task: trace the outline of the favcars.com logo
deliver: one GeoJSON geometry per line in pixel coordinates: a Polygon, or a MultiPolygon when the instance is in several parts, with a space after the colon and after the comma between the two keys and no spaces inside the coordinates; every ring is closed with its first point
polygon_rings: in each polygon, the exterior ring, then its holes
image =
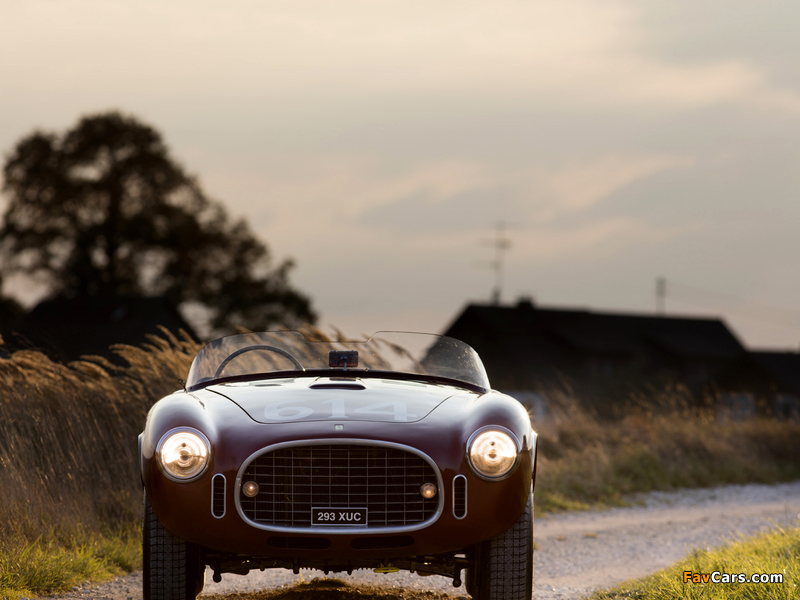
{"type": "Polygon", "coordinates": [[[779,573],[765,574],[757,574],[749,575],[742,573],[722,573],[718,570],[711,573],[694,573],[691,571],[683,571],[683,583],[778,583],[783,583],[783,574],[779,573]]]}

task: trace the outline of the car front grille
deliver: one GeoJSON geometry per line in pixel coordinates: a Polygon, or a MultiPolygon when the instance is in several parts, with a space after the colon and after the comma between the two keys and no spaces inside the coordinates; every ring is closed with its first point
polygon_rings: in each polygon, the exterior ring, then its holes
{"type": "MultiPolygon", "coordinates": [[[[440,506],[442,489],[431,499],[424,499],[419,491],[423,483],[433,483],[438,489],[440,480],[433,465],[418,454],[391,445],[322,444],[301,446],[293,445],[278,447],[256,456],[242,471],[239,501],[242,515],[254,524],[265,528],[308,529],[312,527],[312,508],[367,508],[367,529],[413,529],[436,516],[440,506]],[[242,493],[241,486],[250,481],[257,483],[259,491],[255,497],[249,498],[242,493]]],[[[332,526],[314,525],[332,531],[354,528],[341,525],[332,526]]]]}

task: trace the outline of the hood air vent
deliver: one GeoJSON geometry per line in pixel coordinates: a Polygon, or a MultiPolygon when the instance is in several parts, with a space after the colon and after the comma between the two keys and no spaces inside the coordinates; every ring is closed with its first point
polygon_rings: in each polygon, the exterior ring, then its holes
{"type": "Polygon", "coordinates": [[[316,383],[309,386],[310,389],[337,390],[363,390],[367,389],[365,385],[355,382],[326,382],[324,383],[316,383]]]}

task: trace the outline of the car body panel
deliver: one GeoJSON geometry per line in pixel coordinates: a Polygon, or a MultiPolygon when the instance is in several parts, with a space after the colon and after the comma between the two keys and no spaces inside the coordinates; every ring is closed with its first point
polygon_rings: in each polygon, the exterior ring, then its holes
{"type": "Polygon", "coordinates": [[[378,422],[416,422],[422,419],[439,404],[458,391],[452,387],[394,380],[358,378],[300,377],[292,379],[238,382],[210,386],[206,389],[225,396],[245,410],[254,421],[265,423],[284,423],[315,420],[322,421],[343,420],[347,422],[359,420],[378,422]]]}
{"type": "Polygon", "coordinates": [[[426,383],[416,380],[398,381],[339,372],[329,377],[286,377],[243,382],[216,383],[190,391],[178,391],[156,403],[149,412],[140,442],[141,478],[156,517],[172,534],[215,553],[300,561],[348,561],[461,552],[510,528],[519,518],[525,508],[532,487],[537,440],[527,412],[515,399],[495,391],[478,392],[471,386],[426,383]],[[403,447],[424,455],[435,465],[440,506],[435,517],[421,527],[402,527],[397,530],[340,527],[297,529],[253,525],[241,512],[241,473],[248,459],[275,445],[370,444],[403,447]],[[193,481],[178,482],[166,477],[157,455],[158,442],[172,429],[189,427],[200,431],[211,444],[207,468],[193,481]],[[518,442],[518,456],[512,472],[501,480],[488,480],[475,474],[467,455],[467,442],[476,431],[488,426],[509,431],[518,442]],[[212,479],[223,474],[225,483],[224,517],[212,515],[212,479]],[[466,479],[466,515],[459,519],[454,513],[454,478],[466,479]],[[407,545],[392,548],[380,544],[396,544],[400,535],[407,545]],[[315,540],[324,540],[324,547],[314,547],[315,540]],[[355,541],[371,539],[369,545],[355,541]]]}

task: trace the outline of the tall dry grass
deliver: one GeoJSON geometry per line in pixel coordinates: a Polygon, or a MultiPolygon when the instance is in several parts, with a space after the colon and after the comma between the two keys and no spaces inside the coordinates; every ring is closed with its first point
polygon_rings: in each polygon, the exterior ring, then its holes
{"type": "Polygon", "coordinates": [[[548,418],[535,426],[539,434],[539,457],[536,490],[536,509],[541,512],[622,503],[625,495],[641,492],[750,483],[776,483],[800,478],[800,423],[761,417],[738,421],[720,418],[713,406],[698,407],[684,401],[680,395],[664,396],[660,393],[648,399],[639,397],[613,418],[601,418],[585,407],[563,398],[554,406],[548,418]]]}
{"type": "Polygon", "coordinates": [[[137,440],[149,408],[160,397],[181,387],[180,379],[186,376],[190,362],[197,350],[197,344],[187,337],[178,338],[165,332],[163,337],[153,337],[150,344],[141,348],[118,346],[113,351],[127,362],[127,367],[118,367],[101,357],[90,357],[65,365],[55,363],[40,352],[19,350],[0,362],[0,534],[0,539],[16,538],[30,540],[53,531],[69,534],[80,528],[95,530],[125,527],[138,520],[141,501],[141,490],[138,473],[137,440]]]}

